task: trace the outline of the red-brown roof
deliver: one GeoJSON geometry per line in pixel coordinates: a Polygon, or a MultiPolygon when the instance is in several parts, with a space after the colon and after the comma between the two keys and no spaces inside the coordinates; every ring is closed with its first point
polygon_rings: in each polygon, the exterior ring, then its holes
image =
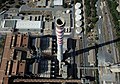
{"type": "Polygon", "coordinates": [[[24,76],[26,65],[26,61],[25,60],[21,62],[20,61],[19,66],[18,73],[23,76],[24,76]]]}
{"type": "Polygon", "coordinates": [[[18,64],[18,60],[14,60],[13,63],[12,71],[11,75],[16,75],[17,74],[18,64]]]}
{"type": "Polygon", "coordinates": [[[28,47],[28,38],[27,34],[24,34],[23,37],[22,43],[22,47],[28,47]]]}
{"type": "Polygon", "coordinates": [[[9,78],[8,77],[4,77],[4,81],[3,79],[4,83],[4,84],[8,84],[9,80],[9,78]]]}
{"type": "Polygon", "coordinates": [[[10,33],[8,34],[7,34],[4,48],[4,51],[1,64],[0,69],[0,84],[2,84],[3,79],[5,75],[5,74],[6,70],[5,72],[7,64],[7,63],[10,58],[10,53],[9,55],[10,50],[9,52],[11,43],[12,34],[10,33]]]}
{"type": "Polygon", "coordinates": [[[18,34],[17,37],[16,47],[20,47],[21,45],[22,35],[20,34],[18,34]]]}

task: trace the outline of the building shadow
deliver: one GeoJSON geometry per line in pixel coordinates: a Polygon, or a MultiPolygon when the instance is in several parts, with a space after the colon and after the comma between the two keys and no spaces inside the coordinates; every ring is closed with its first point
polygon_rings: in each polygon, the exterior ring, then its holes
{"type": "MultiPolygon", "coordinates": [[[[76,56],[83,53],[87,52],[92,49],[97,49],[106,45],[107,45],[118,42],[120,41],[120,38],[119,38],[106,42],[99,44],[95,43],[95,45],[90,47],[85,48],[75,51],[76,52],[76,56]]],[[[74,52],[69,52],[68,55],[69,55],[74,52]]]]}

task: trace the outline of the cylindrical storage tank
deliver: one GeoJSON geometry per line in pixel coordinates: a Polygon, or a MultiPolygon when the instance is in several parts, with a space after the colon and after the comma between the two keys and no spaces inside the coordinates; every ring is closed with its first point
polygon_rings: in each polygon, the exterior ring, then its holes
{"type": "Polygon", "coordinates": [[[79,9],[81,7],[81,3],[76,3],[75,5],[75,9],[79,9]]]}
{"type": "Polygon", "coordinates": [[[81,27],[82,25],[82,21],[77,21],[75,25],[77,27],[81,27]]]}
{"type": "Polygon", "coordinates": [[[56,19],[56,28],[57,42],[57,58],[59,62],[59,75],[61,71],[61,62],[63,58],[63,40],[64,32],[64,28],[65,22],[63,18],[60,17],[56,19]]]}
{"type": "Polygon", "coordinates": [[[83,12],[82,11],[81,9],[77,9],[75,12],[75,15],[79,15],[83,12]]]}
{"type": "Polygon", "coordinates": [[[76,28],[76,34],[80,34],[82,31],[82,27],[78,27],[80,28],[76,28]]]}
{"type": "Polygon", "coordinates": [[[75,17],[75,21],[80,21],[82,19],[82,15],[78,15],[75,17]]]}

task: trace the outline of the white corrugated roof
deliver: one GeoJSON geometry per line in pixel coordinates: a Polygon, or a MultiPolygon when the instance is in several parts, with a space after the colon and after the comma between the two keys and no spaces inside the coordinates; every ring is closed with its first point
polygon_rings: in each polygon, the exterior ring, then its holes
{"type": "Polygon", "coordinates": [[[16,24],[16,29],[41,29],[42,28],[41,21],[34,21],[22,20],[18,20],[16,24]]]}
{"type": "Polygon", "coordinates": [[[63,0],[54,0],[54,5],[63,5],[63,0]]]}
{"type": "Polygon", "coordinates": [[[113,72],[120,72],[120,64],[116,64],[118,65],[114,65],[110,67],[110,70],[113,72]]]}

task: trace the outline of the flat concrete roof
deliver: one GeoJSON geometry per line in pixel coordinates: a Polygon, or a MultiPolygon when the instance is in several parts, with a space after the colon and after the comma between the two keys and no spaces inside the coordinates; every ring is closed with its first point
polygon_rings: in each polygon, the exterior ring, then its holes
{"type": "Polygon", "coordinates": [[[65,27],[70,27],[70,14],[64,14],[60,17],[63,17],[65,20],[65,27]]]}
{"type": "Polygon", "coordinates": [[[18,13],[19,11],[19,9],[17,8],[11,8],[7,11],[6,12],[5,14],[12,13],[18,13]]]}
{"type": "Polygon", "coordinates": [[[42,26],[41,21],[35,21],[23,20],[18,20],[16,24],[16,29],[42,29],[42,26]]]}
{"type": "Polygon", "coordinates": [[[2,28],[6,27],[10,27],[14,28],[17,21],[15,20],[4,20],[3,25],[5,26],[2,28]]]}
{"type": "Polygon", "coordinates": [[[95,49],[93,49],[89,51],[88,60],[88,62],[91,64],[89,65],[94,65],[96,61],[95,53],[95,49]]]}
{"type": "Polygon", "coordinates": [[[46,6],[47,4],[47,0],[41,0],[36,2],[36,6],[46,6]]]}
{"type": "Polygon", "coordinates": [[[45,22],[44,36],[45,35],[52,35],[52,22],[45,22]]]}
{"type": "Polygon", "coordinates": [[[115,74],[113,73],[109,73],[111,74],[103,74],[102,78],[101,79],[101,80],[106,81],[116,82],[115,81],[115,74]]]}
{"type": "Polygon", "coordinates": [[[63,5],[63,0],[54,0],[54,5],[63,5]]]}

